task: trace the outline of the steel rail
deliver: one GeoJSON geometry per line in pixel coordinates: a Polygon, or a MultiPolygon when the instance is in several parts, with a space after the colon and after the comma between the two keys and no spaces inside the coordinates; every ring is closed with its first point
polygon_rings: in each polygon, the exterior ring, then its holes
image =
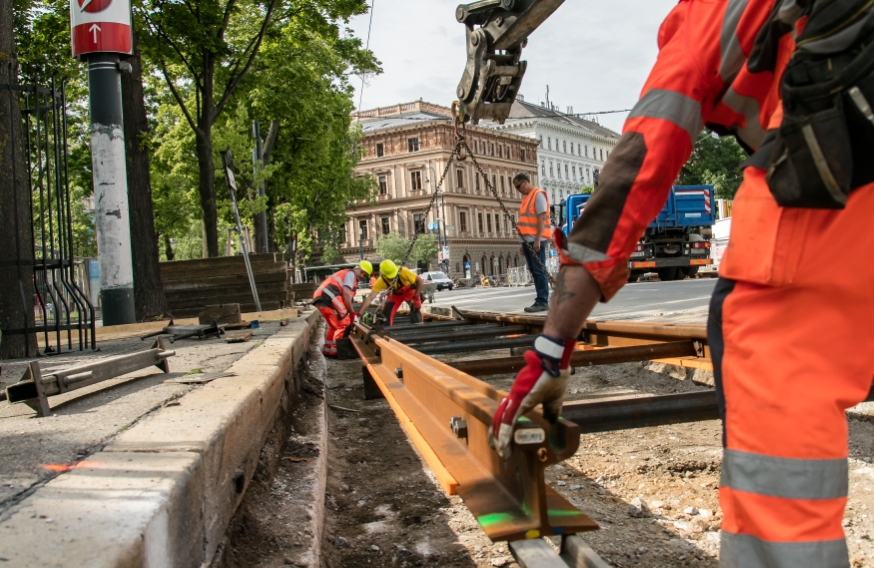
{"type": "Polygon", "coordinates": [[[545,468],[574,455],[579,445],[579,429],[568,420],[560,420],[554,425],[549,425],[538,410],[530,413],[520,422],[515,435],[516,444],[510,460],[501,460],[488,444],[488,431],[491,419],[505,393],[397,341],[373,335],[370,329],[359,324],[352,342],[365,364],[368,373],[392,407],[406,430],[447,492],[459,494],[491,540],[510,541],[576,533],[598,529],[597,524],[545,484],[545,468]]]}

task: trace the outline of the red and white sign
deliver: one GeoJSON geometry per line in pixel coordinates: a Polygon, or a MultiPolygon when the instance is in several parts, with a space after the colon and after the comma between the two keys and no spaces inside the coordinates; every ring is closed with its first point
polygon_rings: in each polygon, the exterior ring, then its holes
{"type": "Polygon", "coordinates": [[[130,0],[70,0],[71,33],[72,41],[72,53],[74,57],[89,53],[104,52],[131,54],[132,47],[130,0]]]}

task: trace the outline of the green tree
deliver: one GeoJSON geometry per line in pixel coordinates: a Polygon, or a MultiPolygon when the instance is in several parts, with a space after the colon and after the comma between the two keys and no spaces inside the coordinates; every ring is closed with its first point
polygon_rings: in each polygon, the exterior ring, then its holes
{"type": "MultiPolygon", "coordinates": [[[[266,39],[284,36],[287,26],[301,26],[314,33],[329,37],[339,36],[339,23],[347,21],[349,17],[367,12],[366,0],[205,0],[173,2],[167,0],[140,0],[134,4],[134,15],[143,32],[141,39],[144,54],[151,60],[161,75],[194,135],[198,170],[198,190],[208,256],[218,256],[218,210],[215,186],[216,154],[213,145],[213,128],[221,115],[245,86],[266,39]]],[[[280,88],[283,97],[291,98],[288,83],[280,88]]],[[[259,73],[267,69],[260,64],[259,73]]]]}
{"type": "Polygon", "coordinates": [[[741,164],[748,156],[732,135],[721,137],[709,130],[705,130],[699,137],[689,161],[684,166],[677,181],[678,185],[715,185],[717,198],[733,199],[736,192],[742,180],[741,164]]]}
{"type": "Polygon", "coordinates": [[[583,195],[590,194],[592,194],[594,190],[594,186],[592,185],[582,187],[579,193],[583,195]]]}
{"type": "MultiPolygon", "coordinates": [[[[380,258],[391,260],[400,266],[410,247],[410,240],[395,233],[389,233],[378,238],[375,245],[376,251],[380,258]]],[[[407,263],[430,263],[437,255],[436,237],[432,234],[425,233],[418,236],[408,259],[407,263]]]]}

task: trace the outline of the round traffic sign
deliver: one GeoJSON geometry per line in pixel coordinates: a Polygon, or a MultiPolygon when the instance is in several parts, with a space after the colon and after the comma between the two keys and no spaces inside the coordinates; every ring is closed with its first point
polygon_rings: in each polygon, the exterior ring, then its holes
{"type": "Polygon", "coordinates": [[[103,11],[110,6],[112,0],[77,0],[81,12],[95,13],[103,11]]]}

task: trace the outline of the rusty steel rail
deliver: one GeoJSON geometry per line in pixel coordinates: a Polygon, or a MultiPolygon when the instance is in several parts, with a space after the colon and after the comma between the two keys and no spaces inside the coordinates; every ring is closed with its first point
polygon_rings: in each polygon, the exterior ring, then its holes
{"type": "MultiPolygon", "coordinates": [[[[576,453],[579,442],[579,428],[568,420],[561,420],[551,427],[538,411],[530,413],[520,422],[515,435],[516,445],[510,460],[502,460],[488,445],[488,427],[504,393],[491,386],[388,337],[374,336],[369,328],[359,325],[352,342],[366,366],[365,380],[371,379],[390,404],[404,427],[447,492],[460,495],[490,539],[510,541],[576,533],[598,529],[597,524],[545,484],[544,473],[547,466],[561,462],[576,453]]],[[[373,385],[366,385],[366,389],[373,394],[373,385]]]]}

